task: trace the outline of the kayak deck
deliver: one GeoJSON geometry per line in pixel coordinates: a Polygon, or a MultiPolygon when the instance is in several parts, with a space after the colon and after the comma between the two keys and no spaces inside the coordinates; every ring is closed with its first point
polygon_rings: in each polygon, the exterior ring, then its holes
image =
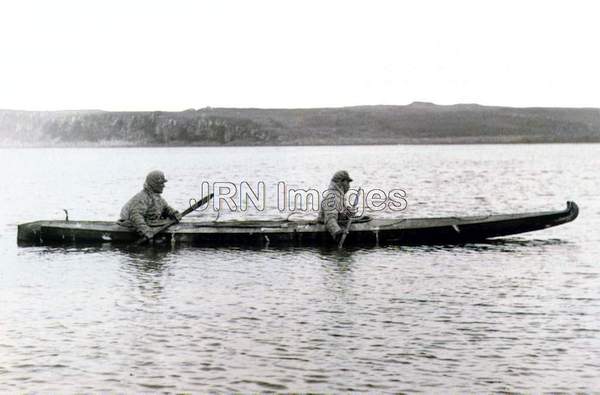
{"type": "MultiPolygon", "coordinates": [[[[368,221],[352,223],[345,245],[372,245],[459,244],[543,229],[572,221],[577,217],[579,210],[575,202],[568,202],[565,210],[515,214],[500,214],[483,216],[391,219],[372,219],[368,221]]],[[[324,225],[310,221],[265,220],[258,221],[182,222],[173,226],[156,236],[156,240],[197,245],[273,245],[278,244],[301,245],[335,245],[334,241],[327,231],[324,225]]],[[[130,243],[139,239],[138,235],[130,229],[109,221],[37,221],[19,225],[17,241],[21,245],[67,244],[78,243],[130,243]]]]}

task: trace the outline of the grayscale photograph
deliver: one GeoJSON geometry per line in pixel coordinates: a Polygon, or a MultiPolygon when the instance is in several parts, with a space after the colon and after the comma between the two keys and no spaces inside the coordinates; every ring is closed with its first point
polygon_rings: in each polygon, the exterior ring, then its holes
{"type": "Polygon", "coordinates": [[[425,1],[125,0],[10,0],[0,3],[0,165],[4,174],[0,229],[0,393],[35,394],[370,393],[592,393],[600,391],[600,143],[600,6],[592,1],[425,1]]]}

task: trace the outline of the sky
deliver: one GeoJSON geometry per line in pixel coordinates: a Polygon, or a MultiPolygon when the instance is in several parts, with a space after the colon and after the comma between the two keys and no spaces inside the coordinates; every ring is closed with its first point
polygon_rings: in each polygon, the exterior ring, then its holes
{"type": "Polygon", "coordinates": [[[0,2],[0,108],[30,110],[98,109],[116,111],[173,111],[209,107],[305,108],[387,104],[402,105],[421,100],[438,104],[472,103],[519,107],[600,107],[600,6],[594,1],[511,1],[426,0],[312,1],[220,0],[200,1],[55,0],[49,1],[9,0],[0,2]]]}

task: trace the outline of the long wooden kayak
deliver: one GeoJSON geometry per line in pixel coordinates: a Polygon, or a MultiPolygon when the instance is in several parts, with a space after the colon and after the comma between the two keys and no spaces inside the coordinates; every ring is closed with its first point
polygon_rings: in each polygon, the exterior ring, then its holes
{"type": "MultiPolygon", "coordinates": [[[[344,245],[378,246],[383,245],[458,244],[481,241],[492,238],[539,230],[573,221],[578,215],[579,210],[576,202],[567,202],[567,207],[563,210],[514,214],[503,214],[465,217],[373,219],[363,222],[353,222],[344,245]]],[[[168,242],[204,246],[217,246],[248,245],[255,246],[284,245],[307,246],[336,244],[323,225],[312,221],[265,220],[255,221],[182,222],[171,227],[156,237],[159,242],[168,242]]],[[[88,221],[38,221],[18,225],[18,245],[58,245],[84,243],[132,243],[140,238],[136,233],[114,222],[88,221]]]]}

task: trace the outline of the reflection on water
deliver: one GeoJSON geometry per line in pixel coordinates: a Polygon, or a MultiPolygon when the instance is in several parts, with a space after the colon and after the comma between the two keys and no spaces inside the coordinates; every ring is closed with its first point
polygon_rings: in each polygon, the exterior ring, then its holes
{"type": "Polygon", "coordinates": [[[158,273],[164,270],[165,266],[169,260],[169,255],[173,254],[171,247],[163,246],[132,246],[130,247],[121,247],[118,250],[122,257],[124,263],[142,272],[154,272],[158,273]]]}
{"type": "MultiPolygon", "coordinates": [[[[13,188],[7,189],[0,213],[0,392],[156,392],[179,393],[214,392],[491,392],[590,392],[599,388],[600,334],[599,252],[600,202],[596,197],[600,145],[540,146],[333,147],[61,150],[59,162],[57,150],[4,151],[0,163],[15,171],[13,188]],[[201,181],[245,180],[252,183],[263,177],[268,189],[282,179],[300,186],[324,187],[333,168],[346,167],[362,187],[401,188],[408,192],[409,209],[403,213],[378,213],[391,216],[465,215],[561,208],[567,199],[578,201],[583,213],[574,223],[532,234],[458,246],[388,246],[384,248],[195,248],[170,246],[88,246],[16,248],[16,223],[45,218],[63,218],[62,207],[68,207],[72,219],[115,219],[122,204],[141,187],[135,183],[150,167],[163,168],[171,180],[164,196],[176,207],[185,207],[201,181]],[[82,170],[94,181],[81,180],[82,170]],[[252,165],[259,154],[262,166],[252,165]]],[[[273,218],[286,216],[269,205],[264,213],[235,214],[273,218]]]]}
{"type": "Polygon", "coordinates": [[[321,246],[316,249],[321,257],[325,260],[340,264],[346,266],[352,263],[352,256],[358,251],[362,251],[366,248],[350,247],[346,247],[342,249],[338,248],[334,246],[321,246]]]}

